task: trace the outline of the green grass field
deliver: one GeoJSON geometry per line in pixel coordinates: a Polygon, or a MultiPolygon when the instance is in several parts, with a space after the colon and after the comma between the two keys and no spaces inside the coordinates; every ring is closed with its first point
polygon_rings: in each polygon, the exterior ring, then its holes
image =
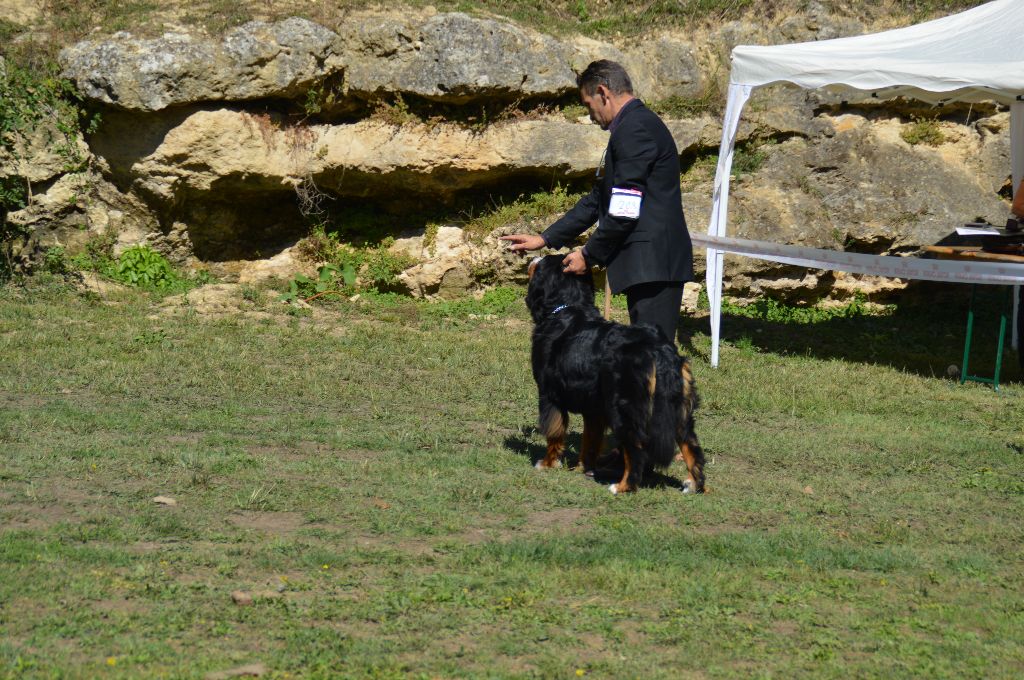
{"type": "MultiPolygon", "coordinates": [[[[520,302],[424,304],[382,297],[291,313],[267,291],[246,288],[229,314],[210,315],[136,291],[97,296],[39,282],[0,291],[0,678],[190,678],[258,663],[271,678],[577,678],[1012,678],[1024,675],[1024,393],[1015,360],[1008,357],[1002,391],[946,379],[945,366],[959,361],[963,318],[957,305],[800,326],[729,316],[721,368],[708,367],[707,319],[684,320],[703,403],[696,426],[707,451],[709,494],[693,498],[664,483],[621,498],[571,469],[538,472],[530,464],[544,449],[535,427],[535,390],[529,370],[529,320],[520,302]],[[253,602],[235,604],[235,591],[245,591],[253,602]]],[[[572,422],[571,450],[579,444],[579,420],[572,422]]]]}

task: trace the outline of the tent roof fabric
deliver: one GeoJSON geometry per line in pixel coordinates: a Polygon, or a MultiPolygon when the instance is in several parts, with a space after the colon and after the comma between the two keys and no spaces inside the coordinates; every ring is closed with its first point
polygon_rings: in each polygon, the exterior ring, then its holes
{"type": "Polygon", "coordinates": [[[731,82],[737,84],[756,86],[788,82],[802,87],[869,92],[886,99],[901,95],[927,101],[996,101],[1007,104],[1024,95],[1024,0],[995,0],[970,10],[924,23],[874,34],[820,41],[772,46],[737,46],[732,52],[731,82]]]}

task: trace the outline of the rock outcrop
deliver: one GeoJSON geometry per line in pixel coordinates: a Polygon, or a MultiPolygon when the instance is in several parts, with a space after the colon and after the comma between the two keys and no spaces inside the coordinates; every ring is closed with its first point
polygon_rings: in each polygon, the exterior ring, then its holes
{"type": "Polygon", "coordinates": [[[157,39],[138,39],[126,32],[120,32],[105,40],[84,42],[64,49],[59,55],[65,74],[85,97],[101,103],[139,112],[155,112],[169,107],[209,101],[247,101],[271,98],[291,99],[304,97],[310,88],[341,66],[336,55],[337,34],[305,19],[291,18],[274,24],[251,22],[229,32],[220,40],[180,33],[168,33],[157,39]]]}
{"type": "MultiPolygon", "coordinates": [[[[462,218],[500,197],[549,189],[557,183],[585,189],[608,137],[575,109],[575,74],[596,58],[612,58],[627,65],[639,94],[652,104],[670,99],[676,107],[664,115],[681,152],[685,209],[691,230],[706,230],[720,129],[717,112],[689,113],[698,102],[713,100],[724,75],[724,55],[737,42],[773,43],[848,35],[868,30],[860,21],[833,13],[824,2],[810,2],[802,15],[763,22],[736,21],[704,33],[659,32],[621,46],[585,37],[557,38],[501,20],[457,13],[358,11],[331,27],[298,18],[245,24],[217,38],[177,31],[146,40],[123,33],[70,46],[60,54],[65,73],[103,116],[103,124],[78,151],[96,172],[68,176],[51,144],[29,141],[0,159],[0,177],[16,176],[37,190],[30,207],[12,214],[11,220],[42,232],[54,243],[76,243],[71,224],[119,230],[123,242],[145,240],[181,261],[221,261],[223,270],[246,278],[301,265],[289,246],[309,232],[309,198],[322,199],[336,216],[368,206],[391,217],[396,250],[418,262],[398,278],[413,295],[444,295],[482,283],[519,280],[520,261],[506,256],[495,238],[464,239],[462,218]],[[425,208],[449,213],[427,249],[425,234],[410,234],[404,218],[425,208]],[[92,202],[74,200],[86,177],[92,202]],[[273,267],[250,263],[275,257],[273,267]]],[[[921,110],[911,102],[869,103],[783,87],[760,90],[743,115],[730,209],[732,235],[875,253],[909,253],[948,234],[956,224],[980,217],[999,222],[1006,214],[1005,190],[1009,172],[1008,115],[990,106],[943,117],[944,141],[935,147],[908,143],[899,135],[921,110]]],[[[730,256],[726,271],[731,294],[750,297],[766,294],[797,300],[885,293],[903,283],[802,270],[730,256]]]]}
{"type": "Polygon", "coordinates": [[[365,12],[349,16],[337,32],[304,19],[292,18],[275,23],[251,22],[232,30],[220,39],[175,32],[151,39],[139,39],[124,31],[104,40],[83,42],[63,50],[59,56],[66,76],[90,99],[130,111],[147,112],[207,102],[271,100],[290,100],[316,108],[318,113],[349,113],[382,96],[405,96],[453,105],[492,101],[557,100],[575,94],[575,74],[594,58],[617,58],[634,70],[639,91],[650,98],[696,94],[702,81],[691,44],[674,37],[660,35],[624,53],[608,43],[585,39],[564,41],[502,21],[473,17],[460,13],[401,14],[392,12],[365,12]]]}

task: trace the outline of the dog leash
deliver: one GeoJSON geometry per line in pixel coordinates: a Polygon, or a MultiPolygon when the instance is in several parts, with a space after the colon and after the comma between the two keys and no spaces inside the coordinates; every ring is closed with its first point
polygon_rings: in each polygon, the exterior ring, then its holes
{"type": "Polygon", "coordinates": [[[610,284],[607,275],[607,271],[606,271],[604,291],[604,316],[605,320],[610,320],[611,312],[611,293],[610,284]]]}

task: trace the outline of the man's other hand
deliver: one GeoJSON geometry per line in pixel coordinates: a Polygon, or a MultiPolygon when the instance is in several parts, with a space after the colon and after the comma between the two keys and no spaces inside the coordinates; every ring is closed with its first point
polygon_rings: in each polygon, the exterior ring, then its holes
{"type": "Polygon", "coordinates": [[[527,251],[540,249],[546,246],[544,239],[540,235],[532,234],[516,234],[498,237],[499,239],[513,242],[510,251],[527,251]]]}
{"type": "Polygon", "coordinates": [[[575,250],[567,255],[562,262],[564,272],[579,275],[584,274],[588,268],[585,258],[581,250],[575,250]]]}

